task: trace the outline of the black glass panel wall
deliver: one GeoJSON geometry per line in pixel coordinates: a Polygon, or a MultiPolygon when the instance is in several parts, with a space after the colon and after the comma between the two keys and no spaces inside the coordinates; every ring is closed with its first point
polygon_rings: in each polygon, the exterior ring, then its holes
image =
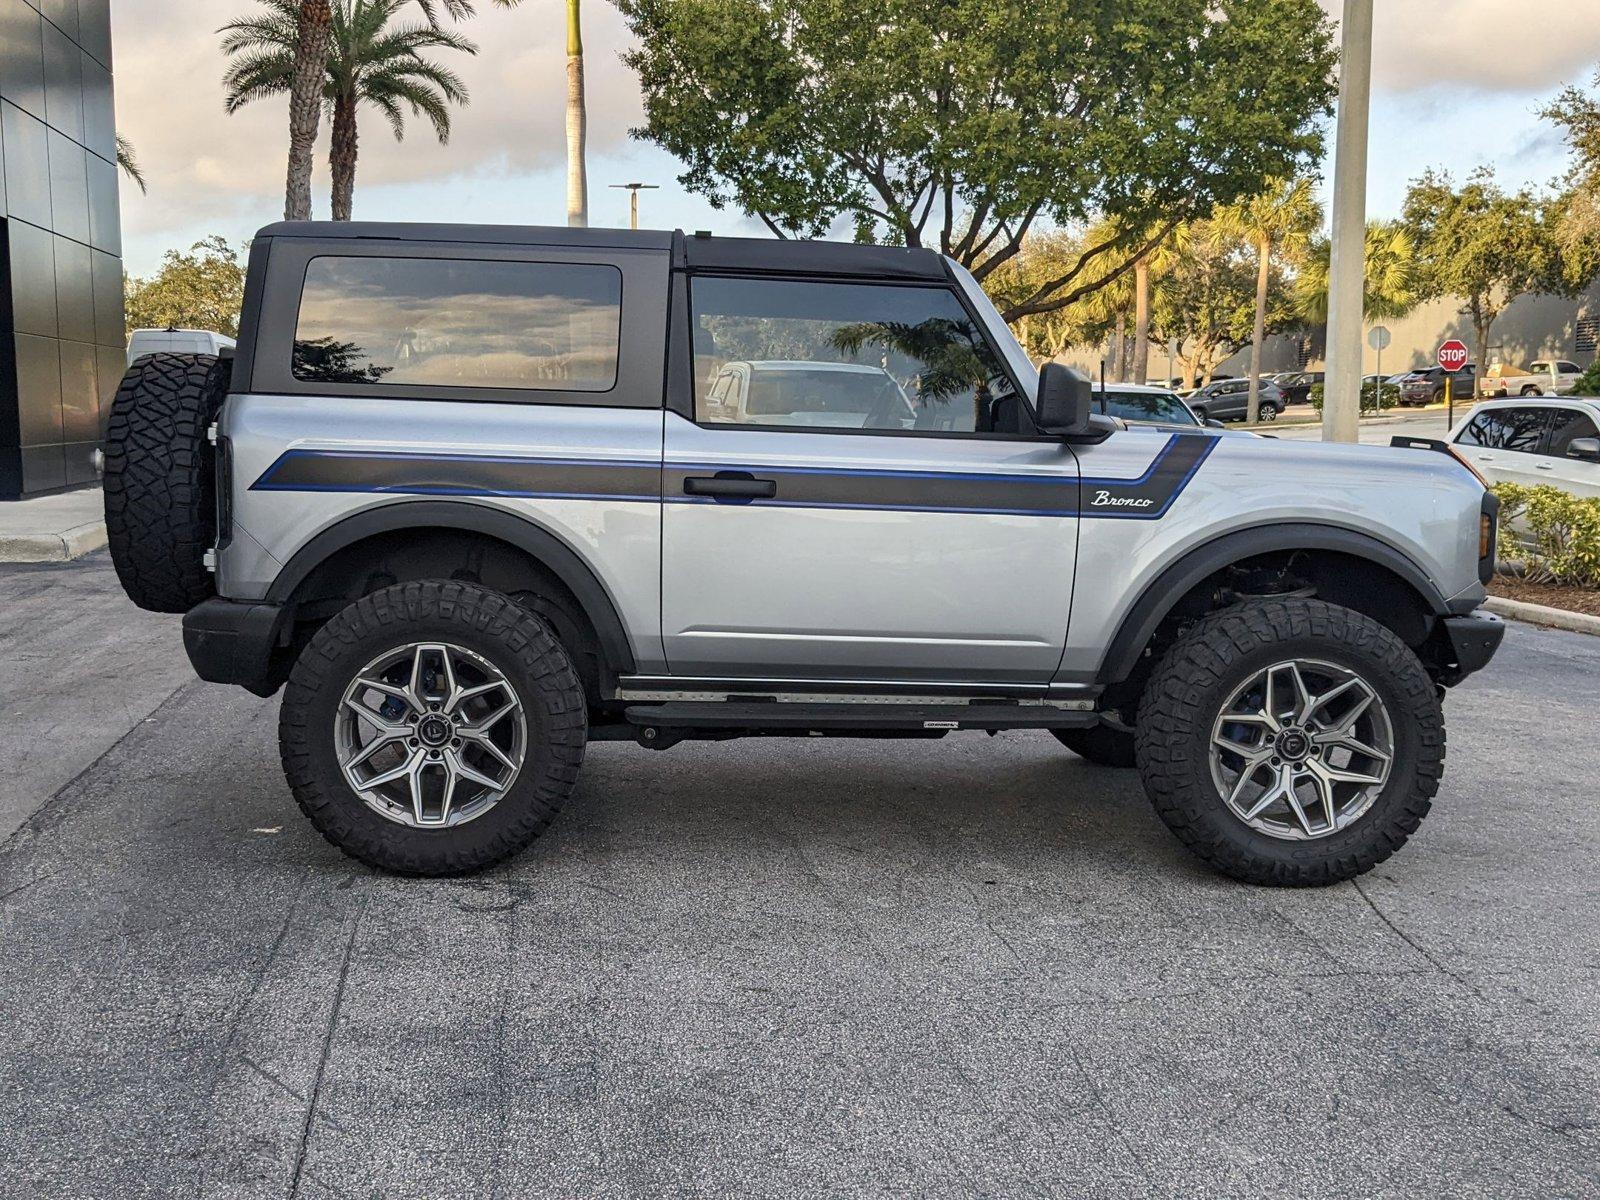
{"type": "Polygon", "coordinates": [[[125,341],[109,0],[0,0],[0,501],[95,481],[92,459],[124,363],[125,341]]]}

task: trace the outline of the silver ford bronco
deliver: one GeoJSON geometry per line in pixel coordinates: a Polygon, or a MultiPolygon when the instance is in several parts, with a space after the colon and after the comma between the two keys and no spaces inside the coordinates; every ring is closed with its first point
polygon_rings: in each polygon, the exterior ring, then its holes
{"type": "Polygon", "coordinates": [[[1045,730],[1092,763],[1137,768],[1160,817],[1194,852],[1223,872],[1258,884],[1319,885],[1364,873],[1400,847],[1428,810],[1444,769],[1441,694],[1491,658],[1504,627],[1478,609],[1493,567],[1496,502],[1472,471],[1437,443],[1398,448],[1293,443],[1211,430],[1128,426],[1100,412],[1090,381],[1057,363],[1036,371],[969,273],[929,250],[609,230],[313,223],[269,226],[252,244],[240,340],[233,357],[158,354],[131,369],[114,405],[105,449],[107,518],[116,570],[134,603],[182,614],[187,650],[200,677],[270,695],[282,686],[281,757],[297,803],[327,839],[363,862],[416,875],[470,872],[519,852],[544,830],[575,788],[587,740],[628,740],[647,748],[745,736],[942,737],[953,731],[1045,730]]]}

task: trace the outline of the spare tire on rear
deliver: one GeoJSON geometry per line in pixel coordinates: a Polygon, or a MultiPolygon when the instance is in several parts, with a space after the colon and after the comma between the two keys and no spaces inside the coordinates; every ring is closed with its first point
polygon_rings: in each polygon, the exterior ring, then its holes
{"type": "Polygon", "coordinates": [[[128,596],[140,607],[155,612],[182,613],[215,594],[214,579],[203,562],[216,537],[215,454],[207,432],[227,391],[231,362],[209,355],[159,353],[143,359],[128,370],[113,402],[105,440],[104,491],[108,540],[117,574],[128,596]]]}

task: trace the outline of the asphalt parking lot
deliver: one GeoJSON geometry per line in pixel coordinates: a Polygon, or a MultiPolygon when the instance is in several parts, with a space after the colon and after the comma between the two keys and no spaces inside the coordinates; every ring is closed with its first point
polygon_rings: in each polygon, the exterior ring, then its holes
{"type": "Polygon", "coordinates": [[[100,556],[66,568],[0,571],[6,766],[39,781],[0,857],[0,1003],[8,1017],[0,1055],[0,1194],[19,1197],[976,1194],[1001,1195],[1593,1195],[1600,1187],[1600,818],[1594,762],[1600,640],[1515,626],[1492,669],[1449,698],[1450,768],[1434,812],[1404,852],[1356,884],[1303,893],[1248,888],[1206,873],[1155,820],[1132,774],[1087,766],[1043,734],[957,735],[938,742],[746,741],[654,751],[596,744],[574,803],[552,832],[517,862],[476,879],[431,883],[379,876],[340,857],[300,817],[278,773],[274,702],[184,679],[174,623],[134,616],[100,556]],[[93,689],[86,662],[154,707],[97,714],[107,749],[66,717],[17,725],[28,713],[73,711],[59,688],[93,689]],[[70,601],[80,623],[69,647],[26,655],[70,601]],[[63,787],[38,765],[82,762],[63,787]]]}

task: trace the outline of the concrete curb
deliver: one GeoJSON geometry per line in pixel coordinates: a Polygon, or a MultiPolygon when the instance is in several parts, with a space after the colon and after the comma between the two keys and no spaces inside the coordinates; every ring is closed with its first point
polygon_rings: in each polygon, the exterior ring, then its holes
{"type": "Polygon", "coordinates": [[[104,522],[91,522],[57,533],[0,536],[0,563],[51,563],[71,561],[105,547],[108,540],[104,522]]]}
{"type": "Polygon", "coordinates": [[[1491,595],[1485,602],[1484,607],[1500,616],[1543,626],[1593,635],[1600,635],[1600,617],[1547,606],[1514,600],[1491,595]]]}

